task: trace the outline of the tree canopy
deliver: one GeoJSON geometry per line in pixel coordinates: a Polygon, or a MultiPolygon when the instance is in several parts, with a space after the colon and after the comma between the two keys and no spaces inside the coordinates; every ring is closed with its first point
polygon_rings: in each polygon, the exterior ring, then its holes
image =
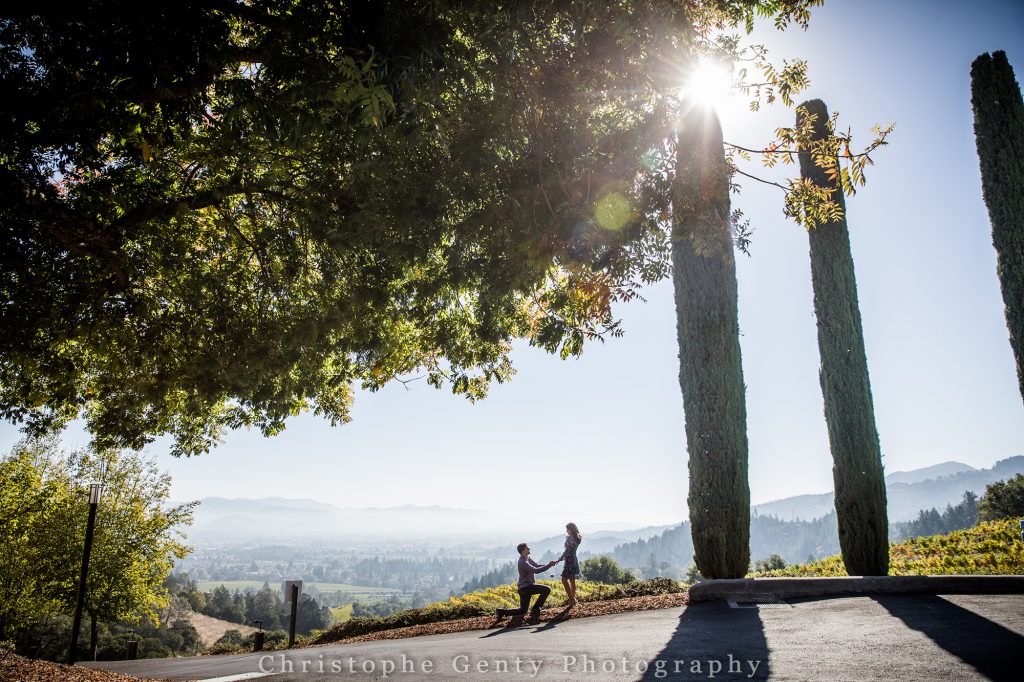
{"type": "MultiPolygon", "coordinates": [[[[223,429],[249,425],[273,435],[291,415],[310,409],[335,423],[347,421],[355,386],[372,390],[417,372],[474,400],[514,373],[508,357],[512,339],[523,338],[554,353],[579,354],[586,340],[621,333],[610,307],[667,274],[673,127],[680,105],[680,83],[702,54],[733,58],[742,48],[732,30],[750,29],[756,16],[805,26],[816,0],[720,0],[599,3],[554,0],[496,5],[450,0],[326,2],[195,0],[152,5],[96,0],[72,7],[25,7],[0,18],[0,291],[0,415],[38,435],[83,415],[99,446],[139,447],[160,434],[173,434],[177,455],[207,451],[223,429]]],[[[757,95],[786,98],[806,80],[802,63],[778,71],[765,66],[757,95]]]]}
{"type": "Polygon", "coordinates": [[[190,523],[194,503],[169,506],[170,478],[138,452],[63,453],[54,437],[41,440],[20,442],[0,460],[0,501],[3,507],[0,524],[0,635],[23,627],[47,614],[72,612],[75,607],[88,513],[88,483],[97,482],[104,487],[98,510],[84,603],[86,611],[97,621],[111,622],[147,618],[157,623],[157,610],[168,604],[168,594],[163,584],[177,558],[183,558],[189,550],[180,536],[183,527],[190,523]]]}
{"type": "Polygon", "coordinates": [[[997,520],[1007,518],[1024,517],[1024,474],[1019,474],[1007,480],[993,483],[987,486],[985,492],[977,506],[979,520],[997,520]]]}

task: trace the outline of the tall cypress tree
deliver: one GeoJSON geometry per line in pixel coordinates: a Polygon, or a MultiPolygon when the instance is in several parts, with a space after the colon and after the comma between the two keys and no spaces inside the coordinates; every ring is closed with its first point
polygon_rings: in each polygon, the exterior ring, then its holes
{"type": "Polygon", "coordinates": [[[980,163],[983,193],[992,225],[993,242],[997,252],[997,270],[1000,281],[1011,345],[1015,356],[1020,393],[1024,399],[1024,103],[1012,69],[1003,51],[980,55],[973,63],[971,70],[975,136],[980,163]]]}
{"type": "MultiPolygon", "coordinates": [[[[884,575],[888,573],[888,530],[885,483],[869,378],[843,194],[840,188],[834,188],[833,197],[843,209],[843,218],[824,222],[809,230],[811,268],[821,368],[819,376],[833,461],[833,474],[840,545],[846,570],[851,575],[884,575]]],[[[821,187],[834,187],[825,169],[817,165],[808,149],[801,149],[799,156],[802,177],[821,187]]],[[[801,106],[808,116],[814,116],[814,141],[829,136],[827,107],[821,100],[810,100],[801,106]]]]}
{"type": "Polygon", "coordinates": [[[738,327],[737,285],[729,218],[729,175],[724,156],[720,124],[714,112],[699,107],[691,110],[684,118],[678,139],[672,253],[680,365],[679,376],[683,397],[689,458],[689,509],[696,566],[706,578],[737,578],[745,576],[749,562],[750,503],[745,398],[738,327]]]}

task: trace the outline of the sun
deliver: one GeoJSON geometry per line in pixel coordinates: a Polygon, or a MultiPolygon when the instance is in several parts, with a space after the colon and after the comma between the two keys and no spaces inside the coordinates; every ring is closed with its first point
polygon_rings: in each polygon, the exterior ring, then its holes
{"type": "Polygon", "coordinates": [[[730,94],[732,82],[732,76],[731,69],[720,62],[702,58],[688,79],[684,87],[685,98],[693,103],[719,108],[726,104],[730,94]]]}

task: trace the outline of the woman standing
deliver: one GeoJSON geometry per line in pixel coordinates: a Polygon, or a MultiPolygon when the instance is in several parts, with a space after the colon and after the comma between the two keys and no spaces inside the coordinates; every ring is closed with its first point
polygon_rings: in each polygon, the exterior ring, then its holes
{"type": "Polygon", "coordinates": [[[562,583],[568,598],[567,606],[572,607],[577,603],[576,596],[576,580],[580,575],[580,568],[576,553],[582,540],[582,536],[576,524],[571,522],[566,525],[566,537],[563,554],[557,561],[564,560],[565,564],[561,575],[562,583]]]}

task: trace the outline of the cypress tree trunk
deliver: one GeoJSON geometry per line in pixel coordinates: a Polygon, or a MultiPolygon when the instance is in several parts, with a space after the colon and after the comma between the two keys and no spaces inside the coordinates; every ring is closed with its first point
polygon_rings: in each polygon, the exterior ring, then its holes
{"type": "Polygon", "coordinates": [[[685,116],[678,141],[672,253],[681,379],[689,460],[689,510],[696,565],[705,578],[741,578],[748,572],[749,560],[750,504],[745,398],[739,338],[736,274],[729,218],[729,174],[724,159],[721,129],[716,114],[696,107],[685,116]]]}
{"type": "Polygon", "coordinates": [[[971,69],[975,135],[981,170],[983,194],[992,226],[993,242],[997,252],[997,270],[1000,281],[1011,345],[1015,357],[1020,393],[1024,400],[1024,105],[1019,87],[1004,52],[998,51],[991,55],[983,54],[974,61],[971,69]]]}
{"type": "MultiPolygon", "coordinates": [[[[840,546],[846,570],[851,575],[887,575],[889,558],[886,492],[879,440],[875,421],[853,262],[845,213],[845,202],[841,190],[835,189],[835,198],[843,208],[844,217],[838,221],[823,223],[809,231],[811,267],[820,359],[820,382],[833,461],[833,474],[840,546]]],[[[809,153],[801,151],[799,155],[802,177],[824,187],[832,186],[824,170],[816,166],[809,153]]],[[[828,113],[825,104],[819,100],[811,100],[802,105],[815,119],[815,140],[827,137],[828,113]]]]}

